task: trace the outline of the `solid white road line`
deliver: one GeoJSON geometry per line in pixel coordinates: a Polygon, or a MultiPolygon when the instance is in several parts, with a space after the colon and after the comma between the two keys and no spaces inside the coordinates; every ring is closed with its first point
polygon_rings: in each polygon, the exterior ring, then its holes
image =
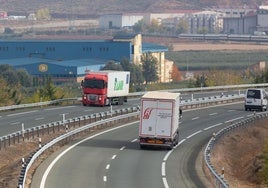
{"type": "Polygon", "coordinates": [[[198,131],[192,134],[185,138],[187,138],[188,139],[201,132],[203,131],[201,130],[198,131]]]}
{"type": "Polygon", "coordinates": [[[72,145],[65,150],[56,157],[50,164],[44,173],[41,180],[40,187],[40,188],[44,188],[45,187],[45,183],[49,173],[52,169],[53,167],[59,159],[69,151],[78,145],[86,141],[98,136],[114,130],[131,125],[139,122],[140,121],[137,121],[133,122],[117,127],[101,132],[86,138],[78,142],[73,145],[72,145]]]}
{"type": "Polygon", "coordinates": [[[221,125],[224,123],[219,123],[208,127],[202,130],[207,130],[221,125]]]}

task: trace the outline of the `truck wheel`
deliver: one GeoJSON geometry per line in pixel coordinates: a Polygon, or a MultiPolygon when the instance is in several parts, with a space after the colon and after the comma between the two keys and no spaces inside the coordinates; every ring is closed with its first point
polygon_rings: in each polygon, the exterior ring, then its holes
{"type": "Polygon", "coordinates": [[[124,99],[125,98],[121,97],[119,99],[119,103],[118,101],[119,105],[123,105],[124,101],[124,99]]]}
{"type": "Polygon", "coordinates": [[[174,142],[172,142],[171,145],[168,146],[168,150],[172,150],[174,145],[174,142]]]}

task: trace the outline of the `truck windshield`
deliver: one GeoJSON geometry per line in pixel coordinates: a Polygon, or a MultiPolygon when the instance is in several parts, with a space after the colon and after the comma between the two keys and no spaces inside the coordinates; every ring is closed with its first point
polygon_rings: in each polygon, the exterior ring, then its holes
{"type": "Polygon", "coordinates": [[[86,88],[92,88],[103,89],[104,87],[104,82],[103,80],[89,79],[85,79],[84,82],[83,86],[86,88]]]}
{"type": "Polygon", "coordinates": [[[247,94],[247,98],[251,98],[260,99],[261,97],[261,91],[259,90],[248,90],[247,94]]]}

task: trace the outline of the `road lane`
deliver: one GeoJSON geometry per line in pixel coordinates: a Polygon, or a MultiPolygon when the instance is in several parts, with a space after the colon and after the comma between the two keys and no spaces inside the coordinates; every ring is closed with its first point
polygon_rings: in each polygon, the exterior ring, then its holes
{"type": "MultiPolygon", "coordinates": [[[[54,166],[48,176],[45,187],[86,187],[114,187],[118,188],[123,187],[150,187],[158,188],[167,187],[206,187],[204,186],[195,169],[197,156],[200,151],[214,132],[230,124],[229,120],[236,121],[240,117],[250,115],[250,112],[246,112],[242,109],[242,103],[238,104],[203,109],[186,111],[183,116],[183,121],[181,125],[180,138],[181,144],[166,157],[166,155],[170,151],[158,149],[140,150],[137,140],[138,128],[138,124],[128,126],[108,132],[95,138],[82,143],[64,155],[54,166]],[[199,116],[198,121],[191,118],[199,116]],[[210,113],[217,113],[211,117],[210,113]],[[69,170],[75,172],[70,174],[69,170]]],[[[42,174],[42,170],[38,170],[39,172],[35,177],[42,174]]],[[[34,188],[39,183],[35,180],[34,188]]]]}

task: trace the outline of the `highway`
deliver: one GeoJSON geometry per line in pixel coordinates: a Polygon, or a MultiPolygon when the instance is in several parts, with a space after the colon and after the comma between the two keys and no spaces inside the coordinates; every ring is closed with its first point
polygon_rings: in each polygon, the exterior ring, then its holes
{"type": "Polygon", "coordinates": [[[180,142],[174,150],[156,149],[140,150],[138,142],[138,122],[129,124],[92,136],[73,145],[69,145],[62,148],[53,154],[39,166],[33,179],[31,187],[50,188],[70,187],[115,188],[134,188],[138,187],[159,188],[169,188],[208,187],[207,183],[204,179],[200,164],[197,159],[202,149],[206,144],[213,133],[233,122],[238,121],[253,114],[249,112],[244,111],[243,103],[236,104],[228,105],[184,111],[180,129],[180,142]]]}
{"type": "MultiPolygon", "coordinates": [[[[77,117],[82,116],[93,114],[99,112],[103,112],[110,111],[111,107],[92,107],[84,106],[80,104],[64,106],[53,106],[41,108],[28,109],[24,109],[12,111],[0,112],[0,137],[22,130],[22,124],[24,124],[24,129],[35,127],[45,124],[53,122],[62,121],[65,115],[65,119],[69,119],[77,117]]],[[[135,107],[139,105],[139,99],[129,99],[127,103],[122,106],[118,106],[116,105],[112,107],[112,110],[114,110],[131,107],[135,107]]],[[[193,94],[193,98],[200,98],[206,96],[211,96],[220,95],[220,92],[209,92],[207,93],[204,92],[200,93],[193,94]]],[[[188,95],[184,94],[182,96],[184,100],[191,99],[192,96],[188,94],[188,95]]],[[[238,93],[238,90],[232,93],[238,93]]]]}
{"type": "MultiPolygon", "coordinates": [[[[77,117],[82,116],[93,114],[99,112],[103,112],[110,111],[112,107],[92,107],[84,106],[81,104],[75,104],[77,105],[61,106],[52,106],[44,108],[26,109],[13,111],[1,112],[0,117],[0,136],[2,136],[16,132],[22,130],[22,122],[24,125],[24,129],[34,127],[53,122],[62,121],[63,119],[63,115],[64,113],[65,119],[69,119],[77,117]]],[[[112,109],[113,110],[136,106],[139,104],[139,100],[130,100],[126,105],[122,106],[113,106],[112,109]]]]}

